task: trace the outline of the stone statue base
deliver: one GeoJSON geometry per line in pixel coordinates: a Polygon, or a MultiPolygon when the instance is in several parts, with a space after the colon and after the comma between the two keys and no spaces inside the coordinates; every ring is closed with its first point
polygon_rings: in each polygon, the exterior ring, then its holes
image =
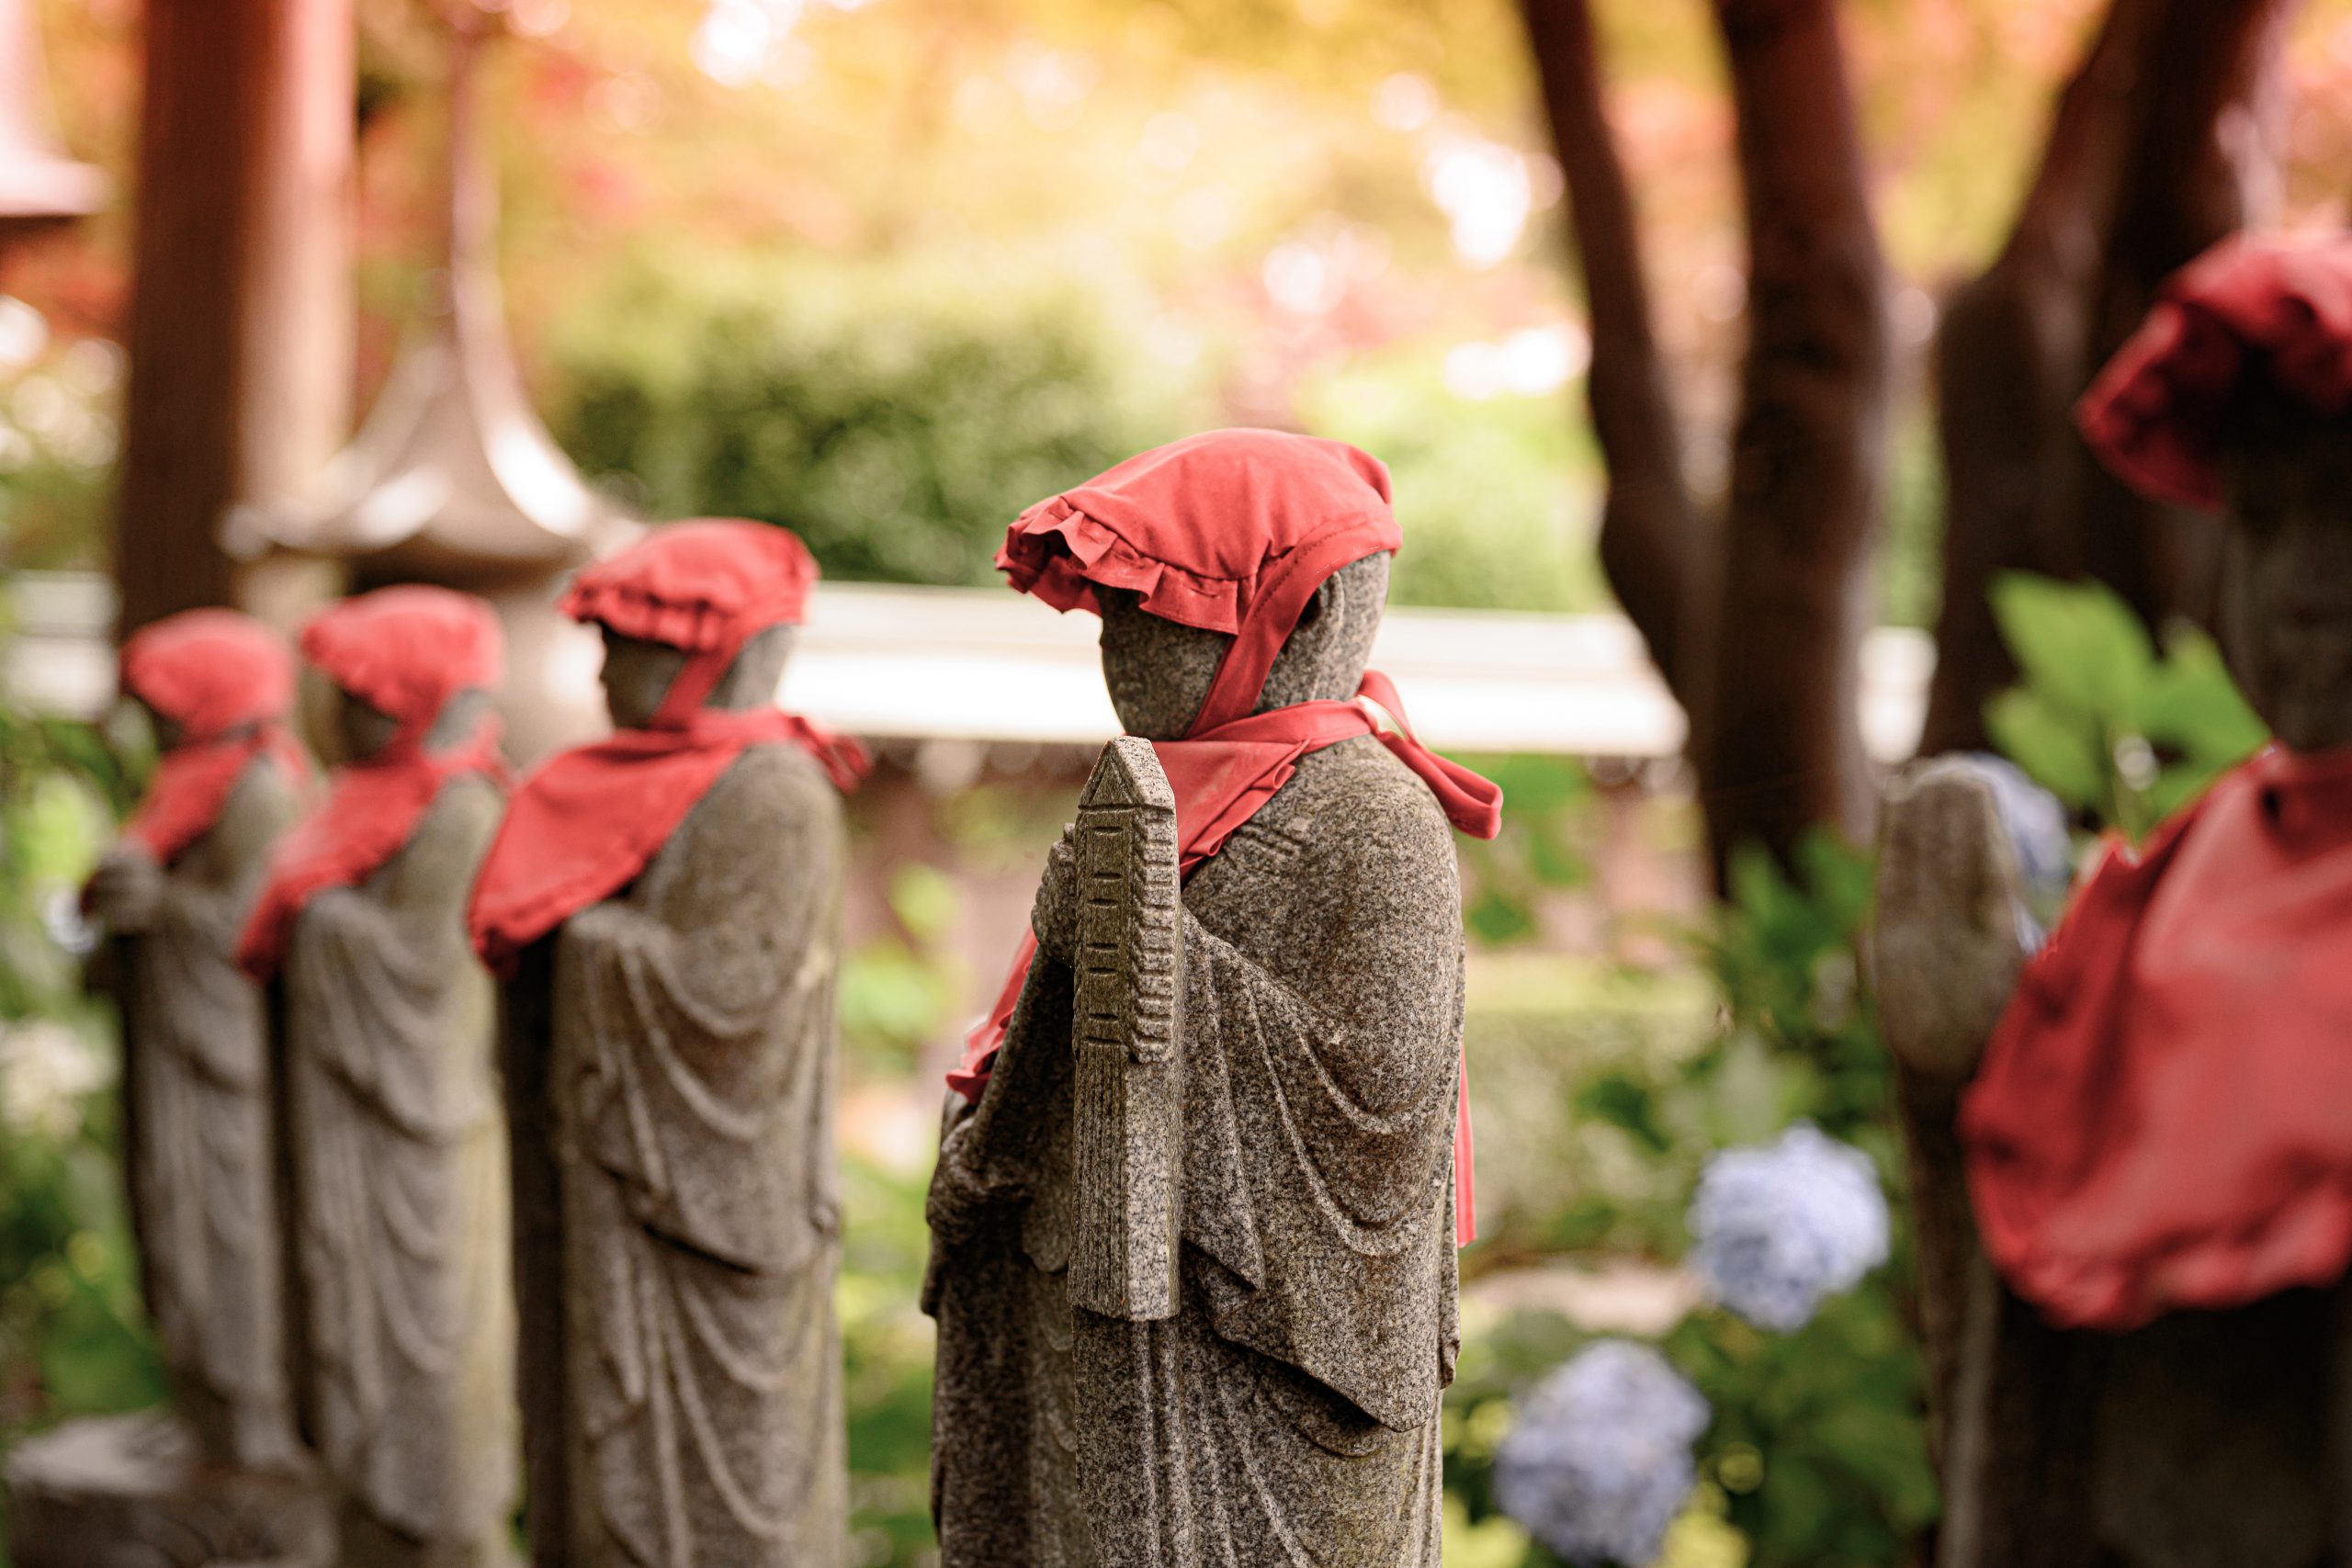
{"type": "Polygon", "coordinates": [[[144,1413],[76,1420],[20,1443],[8,1457],[5,1480],[9,1526],[8,1548],[16,1568],[329,1568],[335,1550],[332,1507],[318,1483],[304,1476],[239,1472],[207,1464],[187,1427],[167,1414],[144,1413]]]}

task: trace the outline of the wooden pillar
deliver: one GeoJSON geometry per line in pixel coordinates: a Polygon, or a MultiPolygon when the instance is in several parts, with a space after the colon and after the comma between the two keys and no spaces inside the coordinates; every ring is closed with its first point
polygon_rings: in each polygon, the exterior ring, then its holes
{"type": "Polygon", "coordinates": [[[297,488],[334,454],[349,429],[351,337],[350,248],[355,72],[351,0],[147,0],[143,45],[145,84],[134,195],[137,204],[133,294],[128,333],[130,368],[117,550],[124,632],[180,609],[235,602],[239,575],[217,538],[227,508],[297,488]]]}

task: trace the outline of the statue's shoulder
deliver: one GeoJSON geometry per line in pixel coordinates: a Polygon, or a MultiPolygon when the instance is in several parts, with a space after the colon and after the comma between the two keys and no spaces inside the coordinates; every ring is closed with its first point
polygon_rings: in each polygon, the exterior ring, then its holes
{"type": "Polygon", "coordinates": [[[505,811],[506,791],[492,778],[482,773],[470,771],[455,775],[445,782],[427,812],[427,819],[445,818],[456,824],[467,824],[484,819],[494,821],[505,811]]]}
{"type": "Polygon", "coordinates": [[[1302,759],[1292,781],[1274,797],[1265,816],[1296,840],[1310,841],[1321,854],[1376,861],[1396,857],[1453,856],[1451,829],[1441,806],[1426,784],[1374,738],[1366,737],[1340,743],[1302,759]]]}
{"type": "Polygon", "coordinates": [[[723,831],[739,827],[745,831],[771,829],[781,820],[838,829],[843,819],[842,797],[820,762],[799,746],[780,742],[749,747],[731,762],[697,808],[697,815],[723,831]]]}
{"type": "Polygon", "coordinates": [[[481,773],[469,772],[449,778],[442,786],[418,821],[407,846],[412,850],[425,846],[476,852],[484,848],[505,811],[506,792],[495,780],[481,773]]]}

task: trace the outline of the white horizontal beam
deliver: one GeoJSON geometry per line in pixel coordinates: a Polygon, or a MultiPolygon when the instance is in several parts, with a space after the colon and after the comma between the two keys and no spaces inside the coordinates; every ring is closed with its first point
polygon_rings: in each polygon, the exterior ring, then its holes
{"type": "MultiPolygon", "coordinates": [[[[782,690],[784,703],[834,729],[876,739],[945,739],[986,742],[1098,745],[1118,729],[1100,677],[1093,616],[1057,615],[1038,602],[1002,591],[828,583],[819,586],[782,690]]],[[[1679,753],[1686,728],[1629,623],[1617,615],[1567,615],[1394,608],[1385,615],[1374,661],[1396,680],[1420,736],[1440,750],[1645,758],[1679,753]]],[[[21,573],[11,579],[15,638],[7,674],[18,698],[51,711],[93,716],[113,698],[112,592],[104,579],[84,574],[21,573]]],[[[1916,747],[1933,655],[1928,637],[1911,630],[1879,629],[1863,649],[1860,717],[1869,749],[1880,761],[1900,761],[1916,747]]],[[[596,646],[584,637],[567,644],[546,678],[558,694],[593,702],[596,646]]]]}

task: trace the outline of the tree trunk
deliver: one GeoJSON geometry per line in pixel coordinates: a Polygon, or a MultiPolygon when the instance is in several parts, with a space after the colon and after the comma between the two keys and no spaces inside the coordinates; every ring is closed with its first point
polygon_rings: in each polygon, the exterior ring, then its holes
{"type": "Polygon", "coordinates": [[[1652,321],[1633,201],[1606,117],[1587,0],[1522,0],[1522,10],[1567,188],[1594,343],[1589,397],[1610,483],[1600,539],[1603,570],[1685,712],[1718,869],[1733,846],[1755,840],[1783,854],[1815,822],[1862,829],[1870,795],[1856,710],[1860,639],[1870,620],[1869,550],[1877,525],[1889,367],[1884,285],[1832,0],[1718,0],[1715,8],[1731,63],[1749,237],[1751,323],[1728,509],[1719,523],[1694,504],[1681,457],[1679,431],[1652,321]]]}
{"type": "Polygon", "coordinates": [[[144,31],[145,90],[136,175],[138,213],[117,562],[125,633],[175,610],[232,602],[237,572],[217,540],[228,507],[300,484],[332,455],[348,428],[350,336],[349,192],[355,81],[350,0],[148,0],[144,31]]]}
{"type": "MultiPolygon", "coordinates": [[[[2271,221],[2278,212],[2287,94],[2283,61],[2286,26],[2299,0],[2170,0],[2154,29],[2133,101],[2140,110],[2097,299],[2085,383],[2140,323],[2164,278],[2229,233],[2271,221]]],[[[2090,574],[2115,585],[2154,625],[2174,612],[2208,621],[2218,533],[2190,513],[2145,501],[2083,455],[2090,472],[2083,520],[2090,574]]]]}
{"type": "Polygon", "coordinates": [[[1860,645],[1872,615],[1870,554],[1878,521],[1891,363],[1886,293],[1833,0],[1716,0],[1715,12],[1730,63],[1749,247],[1749,330],[1733,460],[1709,712],[1693,728],[1703,801],[1716,861],[1751,840],[1785,854],[1810,826],[1827,823],[1858,836],[1867,829],[1871,794],[1858,717],[1860,645]]]}
{"type": "Polygon", "coordinates": [[[1588,390],[1595,433],[1606,463],[1608,490],[1599,534],[1599,554],[1607,580],[1678,700],[1690,708],[1694,665],[1690,631],[1706,617],[1700,587],[1713,576],[1702,568],[1706,545],[1683,473],[1679,426],[1656,336],[1633,199],[1606,113],[1588,0],[1523,0],[1522,11],[1566,188],[1573,232],[1585,286],[1592,344],[1588,390]]]}
{"type": "Polygon", "coordinates": [[[1947,479],[1943,604],[1922,751],[1983,748],[1984,701],[2016,675],[1992,620],[1985,589],[1996,575],[2014,569],[2108,581],[2153,619],[2172,609],[2201,615],[2193,523],[2138,500],[2097,467],[2073,430],[2072,407],[2104,358],[2136,324],[2164,276],[2212,242],[2267,210],[2275,181],[2279,36],[2294,0],[2114,0],[2085,62],[2060,95],[2039,171],[2001,256],[1946,304],[1935,376],[1947,479]]]}

